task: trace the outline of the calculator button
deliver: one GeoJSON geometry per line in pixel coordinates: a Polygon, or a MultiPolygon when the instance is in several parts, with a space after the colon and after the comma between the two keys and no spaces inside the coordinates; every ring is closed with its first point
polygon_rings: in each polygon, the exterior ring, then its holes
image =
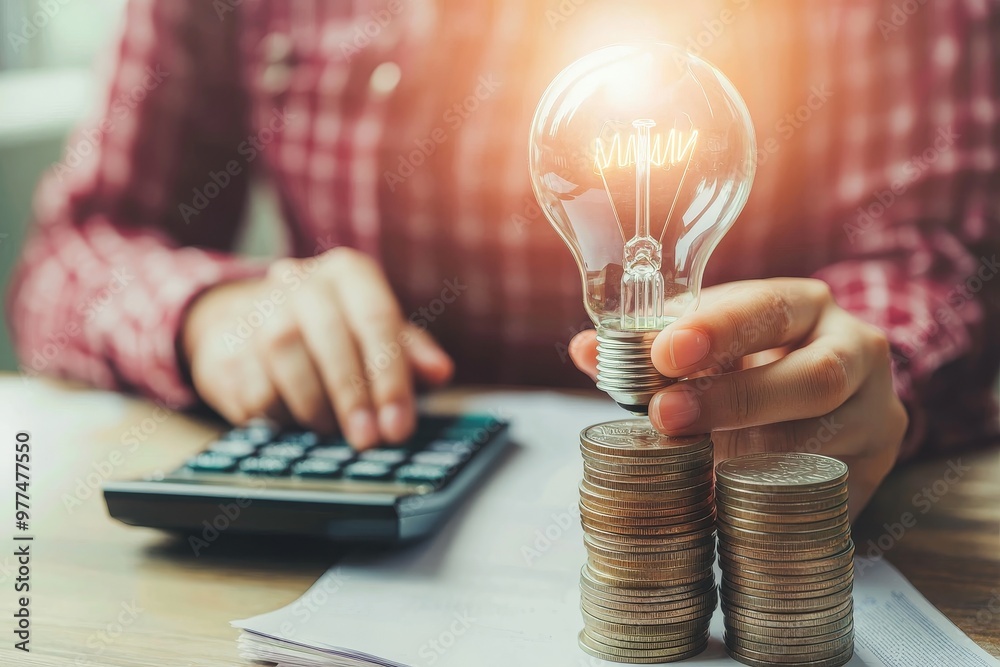
{"type": "Polygon", "coordinates": [[[225,454],[213,452],[202,452],[187,462],[187,467],[192,470],[202,472],[227,472],[233,470],[236,466],[237,460],[233,457],[225,454]]]}
{"type": "Polygon", "coordinates": [[[426,451],[437,452],[448,452],[465,453],[471,456],[479,447],[474,442],[466,440],[439,440],[429,444],[426,451]]]}
{"type": "Polygon", "coordinates": [[[355,452],[350,446],[324,446],[314,448],[309,451],[309,458],[320,458],[343,462],[351,459],[355,456],[355,452]]]}
{"type": "Polygon", "coordinates": [[[299,444],[282,442],[278,443],[266,445],[260,449],[259,456],[273,456],[288,459],[296,459],[302,457],[305,453],[305,447],[299,444]]]}
{"type": "Polygon", "coordinates": [[[272,456],[249,457],[242,460],[239,465],[239,469],[242,473],[275,476],[283,475],[288,471],[289,465],[288,459],[272,456]]]}
{"type": "Polygon", "coordinates": [[[392,467],[386,463],[371,461],[358,461],[348,465],[344,469],[344,476],[350,479],[379,481],[391,478],[392,467]]]}
{"type": "Polygon", "coordinates": [[[275,434],[272,428],[263,424],[257,424],[235,429],[234,429],[222,435],[219,439],[226,440],[235,440],[248,442],[252,444],[259,445],[271,441],[275,434]]]}
{"type": "Polygon", "coordinates": [[[437,485],[442,483],[451,475],[451,468],[437,465],[421,464],[407,464],[399,468],[396,472],[396,479],[402,482],[413,483],[427,483],[437,485]]]}
{"type": "Polygon", "coordinates": [[[459,452],[424,451],[416,453],[412,456],[411,461],[416,464],[426,464],[450,467],[457,466],[469,458],[469,453],[459,452]]]}
{"type": "Polygon", "coordinates": [[[407,457],[409,453],[403,449],[381,448],[376,448],[362,452],[358,457],[360,461],[367,461],[378,462],[392,465],[396,465],[403,462],[407,457]]]}
{"type": "Polygon", "coordinates": [[[225,455],[233,457],[240,458],[253,454],[257,448],[253,443],[241,440],[219,440],[209,445],[208,450],[211,452],[225,455]]]}
{"type": "Polygon", "coordinates": [[[286,432],[275,438],[275,444],[282,443],[295,444],[307,448],[313,447],[319,444],[319,437],[315,432],[307,431],[301,432],[286,432]]]}
{"type": "Polygon", "coordinates": [[[300,477],[319,478],[332,478],[337,476],[340,472],[342,466],[340,462],[331,459],[313,458],[309,458],[295,463],[292,468],[292,474],[300,477]]]}

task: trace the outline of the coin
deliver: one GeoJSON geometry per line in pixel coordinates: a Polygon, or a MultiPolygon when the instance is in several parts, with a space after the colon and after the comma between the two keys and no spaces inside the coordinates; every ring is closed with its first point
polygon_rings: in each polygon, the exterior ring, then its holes
{"type": "Polygon", "coordinates": [[[708,526],[690,533],[675,533],[668,536],[660,535],[631,535],[602,530],[592,526],[585,526],[586,531],[592,538],[600,541],[606,545],[629,545],[639,548],[656,549],[662,546],[668,548],[672,546],[678,549],[686,548],[684,542],[697,542],[706,537],[715,535],[714,521],[708,526]]]}
{"type": "Polygon", "coordinates": [[[626,420],[589,427],[580,435],[584,469],[580,487],[580,517],[589,558],[581,571],[581,613],[585,624],[579,643],[586,652],[605,659],[632,662],[665,662],[689,657],[702,650],[708,639],[708,625],[719,598],[714,579],[715,538],[714,453],[709,435],[675,439],[660,434],[645,420],[626,420]]]}
{"type": "Polygon", "coordinates": [[[615,621],[608,621],[595,617],[584,609],[583,613],[585,624],[589,627],[595,628],[602,632],[610,632],[630,636],[645,637],[666,635],[689,632],[694,632],[704,627],[705,623],[695,620],[687,620],[679,623],[647,624],[640,625],[632,623],[626,623],[615,621]]]}
{"type": "Polygon", "coordinates": [[[700,606],[662,611],[649,610],[639,611],[631,611],[605,608],[585,600],[581,605],[581,609],[595,618],[610,622],[625,623],[633,625],[661,625],[665,623],[675,623],[700,619],[711,615],[714,611],[715,604],[714,599],[711,604],[705,602],[700,606]]]}
{"type": "Polygon", "coordinates": [[[670,437],[657,432],[647,419],[630,419],[603,423],[589,427],[581,433],[581,445],[590,451],[616,456],[624,455],[645,457],[656,456],[670,457],[700,450],[706,447],[710,439],[710,435],[670,437]]]}
{"type": "Polygon", "coordinates": [[[839,619],[819,625],[811,625],[797,627],[781,626],[773,624],[764,624],[760,625],[750,624],[731,617],[724,620],[724,624],[727,630],[743,632],[749,636],[773,638],[788,643],[802,642],[811,643],[817,636],[830,635],[836,635],[854,627],[852,609],[847,609],[839,619]]]}
{"type": "Polygon", "coordinates": [[[637,499],[622,498],[620,493],[610,491],[581,482],[579,488],[582,502],[612,509],[635,510],[665,510],[678,509],[685,510],[694,503],[710,500],[714,500],[714,494],[710,491],[706,494],[703,487],[699,493],[691,495],[679,495],[675,492],[671,493],[669,497],[665,497],[661,494],[652,494],[644,493],[637,499]]]}
{"type": "Polygon", "coordinates": [[[680,661],[694,656],[704,651],[709,641],[705,639],[697,643],[681,645],[678,649],[657,649],[647,650],[627,648],[623,649],[608,647],[596,648],[588,642],[590,637],[581,632],[580,639],[580,647],[590,655],[604,660],[637,664],[650,664],[680,661]]]}
{"type": "Polygon", "coordinates": [[[727,527],[754,532],[783,533],[813,533],[830,531],[837,528],[843,528],[848,522],[848,515],[846,511],[828,519],[815,521],[807,523],[795,522],[791,523],[771,520],[767,518],[762,518],[758,520],[747,520],[732,516],[724,509],[725,514],[719,516],[720,522],[724,523],[727,527]]]}
{"type": "Polygon", "coordinates": [[[764,573],[777,575],[788,574],[802,575],[826,572],[846,566],[852,562],[855,550],[853,542],[849,541],[846,548],[837,554],[819,558],[775,561],[772,555],[761,558],[755,558],[739,551],[731,551],[727,545],[720,542],[717,548],[720,561],[727,560],[729,566],[735,566],[745,568],[764,573]]]}
{"type": "MultiPolygon", "coordinates": [[[[681,490],[694,487],[706,487],[712,484],[712,468],[708,467],[704,470],[699,470],[692,474],[663,475],[659,476],[614,476],[610,474],[605,475],[584,468],[583,480],[593,487],[601,488],[607,491],[621,491],[631,493],[641,492],[645,493],[681,490]]],[[[684,495],[694,495],[685,491],[684,495]]]]}
{"type": "MultiPolygon", "coordinates": [[[[618,500],[629,501],[655,501],[661,494],[655,489],[636,490],[608,489],[589,481],[585,477],[580,485],[593,495],[601,495],[618,500]]],[[[706,493],[710,492],[713,487],[713,481],[706,481],[681,488],[669,489],[671,497],[675,499],[700,497],[704,498],[706,493]]]]}
{"type": "Polygon", "coordinates": [[[830,508],[800,512],[788,512],[783,510],[788,504],[782,504],[782,512],[773,512],[737,507],[732,504],[728,504],[723,507],[719,517],[724,517],[727,522],[733,525],[747,527],[753,529],[759,524],[766,524],[772,526],[776,524],[804,524],[813,525],[832,520],[839,520],[848,514],[847,503],[841,503],[830,508]]]}
{"type": "Polygon", "coordinates": [[[798,610],[768,611],[757,610],[743,606],[733,607],[725,599],[720,597],[720,603],[727,615],[745,621],[766,624],[784,624],[794,627],[800,627],[806,625],[817,625],[825,622],[829,619],[853,608],[853,598],[849,597],[832,607],[826,609],[806,611],[798,610]]]}
{"type": "Polygon", "coordinates": [[[674,523],[662,525],[624,525],[608,523],[592,518],[586,514],[581,514],[581,520],[584,527],[594,529],[599,535],[604,533],[623,534],[637,537],[650,536],[659,536],[697,532],[705,529],[714,528],[715,521],[714,510],[695,520],[683,523],[674,523]]]}
{"type": "Polygon", "coordinates": [[[720,519],[718,526],[719,533],[752,541],[762,541],[779,540],[784,543],[818,541],[835,537],[849,533],[849,524],[844,516],[844,520],[830,527],[811,530],[790,531],[786,530],[773,530],[765,524],[763,529],[753,529],[735,526],[720,519]]]}
{"type": "Polygon", "coordinates": [[[626,475],[656,475],[678,473],[698,469],[714,461],[712,447],[707,447],[696,456],[678,461],[671,457],[635,458],[617,458],[613,461],[609,461],[603,458],[594,458],[586,449],[582,452],[589,468],[594,471],[626,475]]]}
{"type": "Polygon", "coordinates": [[[610,609],[631,612],[641,612],[645,611],[662,612],[710,605],[713,609],[717,602],[717,592],[714,586],[705,592],[695,595],[667,601],[652,601],[648,598],[634,598],[630,601],[624,601],[595,596],[582,591],[582,600],[610,609]]]}
{"type": "Polygon", "coordinates": [[[639,650],[650,650],[672,648],[684,645],[689,645],[700,640],[707,638],[709,633],[707,627],[703,631],[692,633],[682,633],[676,636],[654,637],[641,637],[629,636],[624,639],[617,635],[602,633],[592,628],[585,628],[582,632],[590,639],[603,647],[620,648],[631,648],[639,650]]]}
{"type": "Polygon", "coordinates": [[[836,487],[818,492],[803,491],[799,492],[786,491],[782,492],[759,492],[728,487],[718,482],[716,492],[738,507],[745,506],[740,503],[748,503],[755,508],[773,512],[784,512],[783,505],[787,503],[792,506],[808,503],[820,504],[825,503],[830,506],[847,502],[847,486],[836,487]]]}
{"type": "Polygon", "coordinates": [[[786,500],[779,503],[769,502],[758,496],[749,495],[744,497],[738,497],[727,495],[723,504],[726,512],[731,513],[742,511],[760,513],[760,515],[779,514],[791,520],[804,517],[811,521],[815,513],[825,511],[838,506],[846,506],[847,493],[843,492],[829,497],[819,498],[812,498],[807,494],[802,497],[806,500],[791,502],[786,500]]]}
{"type": "Polygon", "coordinates": [[[821,455],[791,452],[781,453],[761,453],[747,455],[721,462],[717,468],[717,474],[720,485],[757,492],[770,492],[777,493],[790,491],[799,493],[803,491],[816,492],[843,485],[848,478],[848,466],[841,461],[821,455]]]}
{"type": "Polygon", "coordinates": [[[853,590],[853,582],[817,596],[811,597],[767,597],[734,590],[724,582],[720,589],[720,599],[726,606],[737,607],[743,610],[751,610],[769,612],[802,612],[827,610],[851,598],[853,590]]]}
{"type": "MultiPolygon", "coordinates": [[[[726,636],[731,637],[747,644],[749,648],[764,651],[766,646],[773,644],[788,647],[787,653],[799,653],[824,650],[819,646],[833,642],[853,640],[854,634],[854,627],[852,622],[835,631],[818,635],[800,637],[786,636],[778,637],[758,634],[750,631],[742,630],[726,625],[726,636]]],[[[834,646],[827,646],[825,650],[830,650],[834,646]]]]}
{"type": "Polygon", "coordinates": [[[644,513],[638,516],[634,513],[625,514],[596,510],[581,502],[579,507],[581,515],[603,523],[624,525],[629,526],[660,525],[690,523],[702,520],[707,517],[715,517],[715,506],[710,503],[700,503],[698,508],[687,514],[660,515],[654,512],[644,513]]]}
{"type": "Polygon", "coordinates": [[[829,656],[808,656],[816,658],[802,660],[803,656],[794,657],[790,659],[777,659],[788,657],[761,653],[737,647],[733,647],[727,644],[727,651],[735,659],[751,667],[773,667],[777,664],[787,667],[840,667],[848,662],[853,655],[853,642],[849,648],[839,655],[829,656]]]}
{"type": "Polygon", "coordinates": [[[853,570],[850,569],[832,578],[789,582],[785,577],[761,580],[747,578],[735,575],[726,571],[723,576],[726,583],[733,588],[747,592],[760,591],[770,591],[780,594],[796,594],[831,589],[853,580],[853,570]]]}

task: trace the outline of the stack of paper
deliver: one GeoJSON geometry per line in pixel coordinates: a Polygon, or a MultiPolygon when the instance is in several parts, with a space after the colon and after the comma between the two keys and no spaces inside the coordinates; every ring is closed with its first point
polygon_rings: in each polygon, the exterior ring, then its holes
{"type": "MultiPolygon", "coordinates": [[[[496,393],[462,401],[442,399],[434,407],[451,411],[491,411],[513,422],[515,446],[498,469],[435,538],[401,551],[357,554],[327,572],[299,600],[282,609],[232,624],[243,630],[239,642],[244,657],[293,667],[366,665],[476,667],[613,665],[586,655],[576,644],[582,621],[579,610],[579,570],[585,559],[576,504],[581,469],[577,434],[583,426],[624,415],[603,400],[550,394],[496,393]]],[[[851,666],[908,667],[1000,667],[1000,663],[982,650],[931,606],[895,569],[883,562],[859,561],[855,592],[857,643],[851,666]]],[[[685,662],[701,665],[737,665],[723,649],[721,611],[717,611],[709,650],[685,662]]]]}

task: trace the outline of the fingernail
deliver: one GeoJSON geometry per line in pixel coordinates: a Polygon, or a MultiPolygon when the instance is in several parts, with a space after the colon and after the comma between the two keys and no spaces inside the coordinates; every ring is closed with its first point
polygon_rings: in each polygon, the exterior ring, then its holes
{"type": "Polygon", "coordinates": [[[350,414],[347,423],[347,432],[348,438],[356,449],[365,449],[378,443],[379,439],[378,427],[376,421],[372,412],[366,409],[358,409],[350,414]]]}
{"type": "Polygon", "coordinates": [[[693,425],[700,416],[700,404],[694,390],[686,386],[681,385],[666,389],[653,398],[649,417],[658,431],[669,433],[681,431],[693,425]]]}
{"type": "Polygon", "coordinates": [[[696,329],[688,328],[683,328],[670,332],[669,345],[669,353],[671,364],[675,369],[683,369],[698,363],[708,355],[710,350],[710,343],[707,335],[696,329]]]}
{"type": "Polygon", "coordinates": [[[393,402],[381,408],[378,416],[379,428],[384,438],[392,443],[400,442],[410,435],[412,427],[412,412],[401,402],[393,402]]]}

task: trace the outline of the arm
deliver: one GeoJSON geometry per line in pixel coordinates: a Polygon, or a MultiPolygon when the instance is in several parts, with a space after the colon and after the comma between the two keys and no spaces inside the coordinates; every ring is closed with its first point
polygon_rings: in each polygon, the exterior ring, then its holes
{"type": "Polygon", "coordinates": [[[9,316],[23,372],[76,378],[100,387],[134,390],[178,406],[191,403],[195,397],[181,371],[176,344],[179,325],[190,300],[209,285],[259,272],[227,253],[237,231],[247,189],[246,164],[208,204],[194,198],[228,162],[239,158],[235,147],[248,135],[246,102],[237,76],[235,21],[218,21],[209,3],[140,1],[130,2],[125,29],[115,55],[110,79],[100,111],[71,136],[63,159],[44,177],[35,195],[34,227],[11,285],[9,316]]]}
{"type": "Polygon", "coordinates": [[[865,234],[865,251],[821,270],[814,275],[828,284],[837,303],[848,312],[884,331],[892,351],[893,386],[909,413],[910,425],[901,447],[900,458],[912,457],[920,448],[932,447],[943,450],[984,437],[981,429],[992,409],[990,398],[996,371],[996,360],[988,348],[988,303],[982,298],[996,288],[989,284],[1000,269],[995,253],[976,255],[946,228],[925,233],[913,227],[873,228],[865,234]]]}

